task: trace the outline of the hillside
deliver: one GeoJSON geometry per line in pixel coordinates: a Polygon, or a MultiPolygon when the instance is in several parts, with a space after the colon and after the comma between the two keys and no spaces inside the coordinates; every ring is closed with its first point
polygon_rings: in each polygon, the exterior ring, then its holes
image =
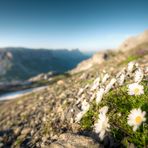
{"type": "Polygon", "coordinates": [[[131,37],[126,40],[122,43],[118,49],[118,50],[122,50],[125,51],[130,49],[133,48],[137,47],[138,45],[148,43],[148,30],[145,31],[139,35],[131,37]]]}
{"type": "Polygon", "coordinates": [[[5,49],[0,49],[0,61],[1,81],[4,80],[10,81],[13,80],[24,80],[37,75],[37,74],[49,72],[50,71],[58,73],[62,73],[69,70],[73,68],[80,62],[88,57],[80,52],[79,50],[72,50],[70,51],[65,49],[61,50],[54,50],[40,49],[32,50],[34,49],[18,48],[3,48],[5,49]]]}
{"type": "Polygon", "coordinates": [[[137,60],[140,66],[145,72],[145,76],[141,84],[143,84],[145,89],[145,94],[141,96],[137,97],[132,97],[128,98],[126,91],[126,85],[134,82],[128,78],[126,82],[123,87],[116,85],[114,89],[108,94],[104,95],[104,101],[97,107],[95,107],[93,101],[91,104],[90,98],[92,98],[95,93],[90,91],[92,85],[94,80],[99,76],[103,77],[103,71],[105,70],[110,74],[111,78],[115,76],[122,68],[124,68],[129,61],[130,55],[127,57],[120,54],[119,53],[118,58],[116,56],[108,61],[103,63],[98,66],[97,65],[88,70],[84,72],[72,75],[68,78],[64,76],[58,76],[57,81],[46,89],[17,99],[2,103],[0,109],[0,127],[1,145],[17,147],[48,147],[52,142],[53,147],[60,147],[60,145],[64,145],[68,147],[68,144],[72,146],[80,145],[90,147],[92,143],[94,147],[100,147],[104,145],[111,148],[111,145],[119,147],[119,146],[124,145],[128,147],[131,145],[136,145],[142,147],[148,144],[147,139],[143,140],[141,139],[147,136],[147,125],[146,123],[144,129],[140,129],[135,134],[130,127],[126,123],[126,117],[128,113],[132,107],[140,107],[147,112],[147,107],[146,105],[148,92],[146,82],[147,84],[147,74],[145,70],[147,66],[148,60],[148,54],[143,55],[142,57],[137,60]],[[106,135],[110,136],[106,139],[108,141],[100,142],[98,134],[94,134],[93,127],[94,122],[96,122],[100,107],[105,105],[109,106],[110,110],[108,114],[112,130],[106,135]],[[75,123],[75,119],[77,115],[81,110],[80,109],[81,102],[84,98],[90,103],[91,107],[88,113],[84,117],[80,123],[75,123]],[[123,120],[116,121],[115,118],[120,119],[117,114],[121,114],[124,116],[123,120]],[[135,99],[139,102],[134,102],[130,99],[135,99]],[[128,99],[128,102],[124,101],[128,99]],[[67,143],[67,137],[69,140],[67,143]],[[79,139],[81,139],[81,143],[80,143],[79,139]],[[122,56],[122,60],[120,59],[122,56]]]}
{"type": "Polygon", "coordinates": [[[136,59],[140,58],[140,56],[146,53],[147,55],[148,49],[148,30],[145,31],[139,35],[131,37],[127,39],[116,49],[112,49],[104,51],[101,51],[95,54],[90,58],[86,60],[83,61],[77,65],[77,67],[72,70],[71,73],[75,73],[79,72],[84,71],[96,65],[103,63],[103,62],[108,60],[114,56],[115,54],[115,52],[120,53],[121,53],[128,55],[130,50],[131,55],[130,59],[136,59]],[[127,53],[126,52],[127,50],[127,53]]]}
{"type": "MultiPolygon", "coordinates": [[[[19,147],[26,148],[24,147],[63,148],[93,148],[116,147],[135,147],[144,148],[148,147],[148,102],[147,98],[148,94],[148,43],[142,43],[130,49],[125,52],[122,50],[114,52],[115,51],[109,51],[105,52],[105,57],[109,57],[99,63],[94,61],[91,66],[84,69],[78,69],[77,67],[75,71],[70,72],[68,76],[63,74],[53,77],[54,81],[46,89],[28,94],[25,96],[12,100],[0,102],[0,147],[19,147]]],[[[86,61],[86,65],[93,60],[92,58],[86,61]]]]}

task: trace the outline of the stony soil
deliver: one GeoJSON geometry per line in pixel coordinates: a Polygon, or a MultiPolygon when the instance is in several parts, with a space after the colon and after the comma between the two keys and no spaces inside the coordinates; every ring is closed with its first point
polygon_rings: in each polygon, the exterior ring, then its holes
{"type": "MultiPolygon", "coordinates": [[[[87,89],[87,84],[90,84],[99,74],[105,70],[112,75],[116,73],[125,66],[129,53],[117,53],[107,60],[100,64],[96,64],[91,68],[83,72],[77,73],[72,75],[68,77],[64,76],[61,79],[50,85],[45,89],[41,91],[27,95],[27,96],[8,101],[0,102],[0,147],[30,147],[34,148],[36,147],[67,148],[94,148],[107,146],[108,147],[121,147],[120,143],[116,143],[116,140],[110,138],[106,139],[103,144],[100,142],[98,136],[92,131],[87,130],[83,130],[80,125],[74,122],[74,119],[76,115],[80,110],[76,103],[80,96],[80,88],[87,89]]],[[[148,67],[148,54],[144,54],[141,58],[136,59],[142,67],[148,67]]],[[[129,146],[133,147],[133,144],[129,142],[129,146]]],[[[89,99],[89,93],[86,99],[89,99]]]]}

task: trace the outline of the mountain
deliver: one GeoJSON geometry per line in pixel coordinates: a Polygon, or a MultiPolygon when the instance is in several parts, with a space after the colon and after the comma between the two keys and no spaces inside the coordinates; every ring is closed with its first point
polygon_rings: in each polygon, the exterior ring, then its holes
{"type": "Polygon", "coordinates": [[[139,35],[131,37],[125,40],[117,49],[113,49],[102,51],[95,53],[92,57],[81,62],[77,65],[77,67],[72,70],[71,73],[75,73],[87,70],[88,69],[89,69],[95,65],[97,65],[109,60],[111,58],[118,55],[118,54],[121,55],[121,53],[125,56],[119,58],[122,58],[127,57],[127,61],[131,59],[137,59],[144,55],[144,54],[148,54],[148,30],[145,31],[139,35]],[[128,53],[130,56],[128,57],[128,53]]]}
{"type": "Polygon", "coordinates": [[[120,50],[124,51],[128,50],[132,48],[134,48],[139,45],[141,44],[148,43],[148,30],[145,31],[139,35],[131,37],[125,40],[118,48],[118,50],[120,50]]]}
{"type": "Polygon", "coordinates": [[[88,56],[82,53],[77,49],[73,50],[65,50],[67,49],[59,50],[35,49],[19,48],[2,48],[4,49],[0,49],[0,68],[1,80],[10,80],[8,81],[15,80],[24,80],[41,73],[45,73],[50,71],[58,73],[62,73],[67,71],[73,68],[80,62],[83,60],[88,58],[88,56]]]}
{"type": "Polygon", "coordinates": [[[100,64],[105,61],[109,59],[110,57],[109,52],[111,51],[101,51],[103,52],[98,52],[96,53],[90,58],[81,62],[77,65],[77,67],[72,70],[71,69],[71,73],[76,73],[82,71],[84,71],[91,68],[92,66],[96,64],[100,64]]]}

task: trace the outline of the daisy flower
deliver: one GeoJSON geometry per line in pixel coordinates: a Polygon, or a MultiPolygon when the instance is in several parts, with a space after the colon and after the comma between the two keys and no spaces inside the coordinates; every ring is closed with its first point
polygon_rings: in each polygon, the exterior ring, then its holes
{"type": "Polygon", "coordinates": [[[139,64],[137,63],[135,63],[136,68],[140,67],[139,66],[139,64]]]}
{"type": "Polygon", "coordinates": [[[92,91],[96,90],[99,86],[100,81],[100,77],[99,77],[95,79],[91,88],[91,92],[92,91]]]}
{"type": "Polygon", "coordinates": [[[86,112],[82,111],[80,112],[76,115],[75,122],[79,122],[82,118],[85,113],[86,112]]]}
{"type": "Polygon", "coordinates": [[[86,111],[87,112],[88,111],[90,106],[88,102],[85,100],[82,102],[81,110],[82,108],[82,111],[86,111]]]}
{"type": "Polygon", "coordinates": [[[148,67],[145,68],[145,73],[148,73],[148,67]]]}
{"type": "Polygon", "coordinates": [[[81,102],[82,102],[82,100],[86,97],[85,94],[82,94],[81,97],[80,96],[76,103],[77,104],[81,102]]]}
{"type": "Polygon", "coordinates": [[[117,117],[121,117],[121,113],[116,114],[119,116],[117,117]]]}
{"type": "Polygon", "coordinates": [[[84,89],[82,88],[80,88],[78,94],[76,95],[80,96],[84,91],[84,89]]]}
{"type": "Polygon", "coordinates": [[[104,84],[109,78],[110,77],[109,74],[106,73],[103,78],[102,80],[102,84],[104,84]]]}
{"type": "Polygon", "coordinates": [[[90,100],[91,102],[95,99],[96,95],[94,92],[93,94],[91,94],[90,100]]]}
{"type": "Polygon", "coordinates": [[[144,75],[142,70],[139,68],[140,69],[136,70],[134,79],[135,83],[140,83],[142,80],[144,75]]]}
{"type": "Polygon", "coordinates": [[[116,78],[120,77],[120,75],[124,73],[125,75],[126,68],[125,67],[121,69],[121,71],[116,74],[116,78]]]}
{"type": "Polygon", "coordinates": [[[145,111],[141,112],[143,111],[139,108],[137,109],[133,109],[129,112],[131,113],[129,114],[127,119],[128,121],[127,120],[128,125],[133,126],[133,131],[136,131],[138,128],[142,123],[142,122],[146,121],[145,114],[146,116],[146,112],[145,111]]]}
{"type": "Polygon", "coordinates": [[[105,93],[108,93],[109,91],[110,90],[117,80],[114,78],[112,78],[108,85],[107,85],[105,89],[105,93]]]}
{"type": "Polygon", "coordinates": [[[97,92],[96,103],[97,104],[101,101],[104,93],[104,89],[103,88],[99,88],[101,89],[97,92]]]}
{"type": "Polygon", "coordinates": [[[128,94],[131,95],[135,95],[135,96],[139,95],[144,94],[144,87],[141,85],[137,83],[132,83],[134,84],[129,84],[128,87],[128,94]]]}
{"type": "Polygon", "coordinates": [[[99,114],[99,118],[97,122],[97,123],[94,124],[94,129],[96,133],[99,133],[99,137],[102,141],[103,140],[105,135],[106,131],[109,131],[110,125],[109,124],[109,120],[107,116],[106,115],[106,114],[101,113],[99,114]]]}
{"type": "Polygon", "coordinates": [[[125,74],[123,72],[118,79],[118,82],[120,86],[122,86],[125,80],[125,74]]]}
{"type": "Polygon", "coordinates": [[[127,69],[128,73],[131,73],[133,70],[135,63],[134,61],[130,62],[129,61],[127,69]]]}
{"type": "Polygon", "coordinates": [[[79,122],[82,118],[84,114],[88,111],[90,106],[88,102],[87,103],[85,99],[82,103],[81,109],[83,110],[77,114],[75,120],[75,122],[79,122]]]}
{"type": "Polygon", "coordinates": [[[99,111],[100,113],[105,114],[108,112],[108,106],[106,106],[102,107],[99,111]]]}

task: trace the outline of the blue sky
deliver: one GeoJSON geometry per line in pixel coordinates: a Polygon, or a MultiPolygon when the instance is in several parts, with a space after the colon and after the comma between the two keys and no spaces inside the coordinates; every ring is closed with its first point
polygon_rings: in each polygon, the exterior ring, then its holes
{"type": "Polygon", "coordinates": [[[132,35],[135,35],[140,33],[147,29],[148,29],[148,0],[0,0],[0,47],[17,46],[25,47],[38,48],[66,48],[70,49],[75,48],[79,48],[82,50],[92,50],[108,48],[114,48],[118,46],[124,39],[132,35]]]}

